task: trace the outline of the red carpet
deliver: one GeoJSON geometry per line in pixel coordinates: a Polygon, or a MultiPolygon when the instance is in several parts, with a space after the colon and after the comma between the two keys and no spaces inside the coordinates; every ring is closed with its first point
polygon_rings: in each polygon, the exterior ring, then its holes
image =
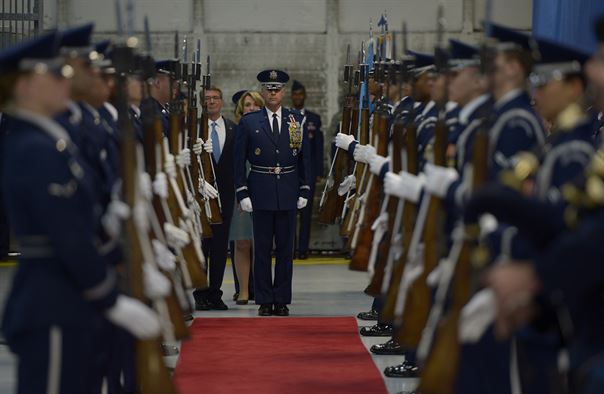
{"type": "Polygon", "coordinates": [[[294,318],[208,318],[196,319],[191,326],[192,339],[183,344],[175,375],[175,380],[180,394],[196,394],[200,393],[221,394],[229,393],[294,394],[348,393],[379,394],[387,393],[382,377],[360,339],[356,322],[353,317],[333,318],[294,318]]]}

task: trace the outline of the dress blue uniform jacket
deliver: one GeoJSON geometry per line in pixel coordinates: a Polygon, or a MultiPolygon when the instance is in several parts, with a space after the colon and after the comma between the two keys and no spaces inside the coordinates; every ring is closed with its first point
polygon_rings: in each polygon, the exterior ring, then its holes
{"type": "Polygon", "coordinates": [[[534,151],[545,144],[545,135],[543,127],[531,104],[530,98],[526,92],[518,91],[510,94],[510,96],[495,104],[494,109],[494,120],[489,135],[489,179],[495,181],[500,171],[510,167],[513,156],[522,151],[534,151]]]}
{"type": "Polygon", "coordinates": [[[3,153],[3,183],[4,197],[14,233],[21,246],[22,255],[7,303],[3,321],[3,331],[8,341],[27,330],[46,328],[52,325],[78,327],[87,326],[99,310],[112,306],[117,295],[115,276],[99,253],[96,245],[98,216],[94,207],[97,201],[92,179],[86,162],[79,156],[77,148],[71,143],[69,136],[59,124],[46,118],[29,115],[9,116],[3,153]]]}
{"type": "MultiPolygon", "coordinates": [[[[99,216],[106,211],[116,182],[119,178],[119,149],[109,131],[109,127],[100,116],[100,114],[92,112],[82,104],[70,103],[67,110],[56,119],[59,124],[64,127],[74,144],[78,149],[79,155],[86,163],[90,171],[98,203],[99,216]]],[[[99,225],[99,240],[102,244],[101,251],[109,263],[116,264],[121,262],[122,256],[117,240],[111,238],[105,233],[103,228],[99,225]]]]}
{"type": "Polygon", "coordinates": [[[245,114],[241,119],[236,132],[235,151],[235,185],[238,202],[247,197],[251,198],[253,209],[274,211],[295,210],[298,197],[309,198],[311,169],[309,140],[306,125],[302,124],[303,118],[298,112],[282,107],[281,129],[278,139],[273,136],[267,113],[265,109],[245,114]],[[303,134],[302,143],[299,149],[290,147],[290,137],[289,132],[290,114],[294,117],[295,121],[301,125],[303,134]],[[263,174],[254,171],[253,166],[270,167],[295,167],[293,172],[278,175],[274,174],[263,174]],[[252,169],[247,176],[246,166],[246,160],[252,165],[252,169]]]}
{"type": "Polygon", "coordinates": [[[317,177],[324,177],[324,136],[321,130],[321,119],[319,115],[306,109],[304,112],[306,130],[308,131],[308,135],[311,159],[311,176],[309,180],[313,185],[317,177]]]}
{"type": "MultiPolygon", "coordinates": [[[[169,115],[167,110],[165,106],[160,103],[152,97],[150,97],[144,100],[152,102],[152,108],[156,108],[155,109],[160,118],[161,123],[163,132],[165,137],[168,137],[169,129],[169,115]]],[[[146,103],[141,103],[141,109],[145,104],[146,103]]]]}

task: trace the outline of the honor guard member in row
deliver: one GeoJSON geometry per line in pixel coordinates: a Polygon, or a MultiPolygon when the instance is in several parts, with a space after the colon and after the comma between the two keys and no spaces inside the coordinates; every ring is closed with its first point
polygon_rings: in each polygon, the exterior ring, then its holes
{"type": "Polygon", "coordinates": [[[1,105],[6,121],[2,158],[4,198],[12,227],[22,252],[5,309],[2,325],[3,334],[18,359],[18,393],[77,393],[100,392],[100,377],[96,357],[103,345],[98,336],[99,321],[106,319],[142,338],[153,337],[159,333],[160,325],[155,313],[138,301],[117,293],[116,274],[98,250],[99,209],[92,171],[68,133],[53,117],[65,110],[68,100],[73,69],[59,57],[59,35],[53,32],[0,52],[1,105]]]}
{"type": "Polygon", "coordinates": [[[255,302],[260,305],[259,315],[264,316],[274,315],[286,316],[290,313],[287,305],[291,303],[292,293],[293,255],[295,231],[296,210],[304,208],[307,204],[310,191],[310,147],[303,117],[296,111],[282,107],[282,100],[284,96],[284,87],[289,78],[288,74],[279,70],[267,70],[259,73],[257,79],[262,85],[262,93],[266,105],[264,109],[246,114],[240,119],[235,146],[235,188],[242,210],[252,212],[254,241],[255,302]],[[272,276],[271,252],[274,240],[276,247],[276,265],[274,282],[272,276]],[[251,171],[248,177],[246,171],[246,160],[251,164],[251,171]]]}
{"type": "Polygon", "coordinates": [[[299,111],[301,115],[305,117],[305,122],[310,148],[310,161],[311,165],[309,202],[306,207],[301,210],[300,215],[298,244],[297,242],[298,257],[301,259],[308,259],[310,237],[311,221],[315,188],[318,178],[324,177],[324,138],[321,129],[321,117],[317,113],[310,111],[305,108],[306,94],[305,86],[298,81],[294,79],[291,90],[291,98],[293,108],[299,111]]]}

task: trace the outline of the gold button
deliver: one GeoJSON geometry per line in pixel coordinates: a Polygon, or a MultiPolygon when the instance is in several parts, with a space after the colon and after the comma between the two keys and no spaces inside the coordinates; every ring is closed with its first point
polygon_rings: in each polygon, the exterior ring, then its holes
{"type": "Polygon", "coordinates": [[[57,151],[62,152],[64,151],[66,147],[66,143],[64,139],[59,139],[56,143],[56,147],[57,151]]]}

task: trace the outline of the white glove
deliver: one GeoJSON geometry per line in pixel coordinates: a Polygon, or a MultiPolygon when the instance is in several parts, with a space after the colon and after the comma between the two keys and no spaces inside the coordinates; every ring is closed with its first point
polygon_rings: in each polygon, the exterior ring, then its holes
{"type": "Polygon", "coordinates": [[[146,204],[140,202],[139,200],[135,205],[133,209],[133,217],[138,230],[145,235],[148,231],[149,227],[149,220],[148,213],[146,208],[146,204]]]}
{"type": "Polygon", "coordinates": [[[420,175],[419,177],[406,172],[402,172],[398,174],[389,171],[384,178],[384,191],[386,194],[395,196],[411,202],[418,202],[424,182],[424,177],[420,175]]]}
{"type": "Polygon", "coordinates": [[[143,266],[144,284],[145,296],[151,300],[155,300],[165,298],[170,293],[171,287],[171,282],[156,268],[151,264],[145,262],[143,266]]]}
{"type": "Polygon", "coordinates": [[[459,339],[461,343],[473,343],[477,342],[488,328],[494,321],[497,308],[494,293],[492,289],[487,288],[482,290],[475,294],[469,302],[462,309],[459,325],[459,339]]]}
{"type": "Polygon", "coordinates": [[[117,238],[120,234],[121,230],[121,226],[122,220],[128,218],[130,214],[130,210],[129,206],[125,203],[118,199],[112,199],[105,213],[101,218],[101,222],[106,233],[112,238],[117,238]]]}
{"type": "Polygon", "coordinates": [[[385,164],[389,162],[389,158],[388,158],[375,154],[369,161],[370,169],[371,173],[376,174],[374,175],[379,175],[381,170],[384,165],[385,164]]]}
{"type": "Polygon", "coordinates": [[[152,190],[152,182],[149,174],[145,172],[141,172],[139,175],[139,187],[141,194],[145,200],[149,201],[152,200],[153,191],[152,190]]]}
{"type": "Polygon", "coordinates": [[[170,272],[174,271],[176,267],[175,263],[176,259],[173,253],[160,241],[156,239],[152,239],[152,245],[155,255],[157,264],[162,270],[170,272]]]}
{"type": "Polygon", "coordinates": [[[335,145],[339,148],[348,151],[349,145],[355,140],[353,136],[347,134],[339,133],[336,136],[335,141],[335,145]]]}
{"type": "Polygon", "coordinates": [[[184,230],[169,223],[164,223],[164,232],[166,233],[167,243],[174,248],[179,249],[183,247],[188,244],[190,240],[189,238],[189,234],[184,230]]]}
{"type": "Polygon", "coordinates": [[[166,174],[162,172],[158,172],[155,177],[155,179],[153,183],[153,189],[154,191],[160,198],[165,199],[168,197],[168,185],[167,178],[166,174]]]}
{"type": "Polygon", "coordinates": [[[306,198],[300,197],[299,197],[297,201],[297,209],[304,209],[302,208],[306,207],[308,200],[306,198]]]}
{"type": "Polygon", "coordinates": [[[248,196],[240,201],[240,204],[242,211],[250,213],[253,212],[253,209],[251,200],[248,196]]]}
{"type": "Polygon", "coordinates": [[[177,158],[177,163],[180,168],[183,168],[191,165],[191,154],[190,149],[186,148],[182,150],[181,150],[177,158]]]}
{"type": "Polygon", "coordinates": [[[373,157],[376,153],[375,147],[369,145],[356,145],[353,155],[355,161],[368,164],[373,157]]]}
{"type": "Polygon", "coordinates": [[[218,191],[211,184],[204,180],[201,181],[204,183],[200,183],[199,187],[199,191],[202,196],[207,199],[213,199],[218,197],[218,191]]]}
{"type": "Polygon", "coordinates": [[[175,178],[176,176],[176,167],[175,163],[174,156],[170,154],[167,154],[165,158],[165,163],[164,168],[167,175],[171,178],[175,178]]]}
{"type": "Polygon", "coordinates": [[[201,138],[197,138],[196,143],[192,145],[193,153],[196,155],[200,155],[203,151],[203,141],[201,138]]]}
{"type": "Polygon", "coordinates": [[[343,196],[347,194],[348,192],[356,187],[356,179],[355,175],[349,175],[345,177],[345,178],[339,186],[338,189],[338,194],[339,196],[343,196]]]}
{"type": "Polygon", "coordinates": [[[446,196],[448,189],[453,182],[458,179],[459,176],[456,170],[440,166],[436,166],[430,163],[426,163],[424,170],[426,178],[426,183],[425,187],[427,192],[437,197],[443,198],[446,196]]]}
{"type": "Polygon", "coordinates": [[[122,295],[119,295],[114,306],[108,309],[105,313],[106,318],[116,325],[123,328],[139,339],[151,339],[159,336],[160,332],[160,323],[158,317],[154,311],[141,302],[133,298],[122,295]]]}
{"type": "Polygon", "coordinates": [[[209,139],[203,143],[203,150],[208,153],[213,153],[213,149],[212,142],[211,138],[207,138],[209,139]]]}

